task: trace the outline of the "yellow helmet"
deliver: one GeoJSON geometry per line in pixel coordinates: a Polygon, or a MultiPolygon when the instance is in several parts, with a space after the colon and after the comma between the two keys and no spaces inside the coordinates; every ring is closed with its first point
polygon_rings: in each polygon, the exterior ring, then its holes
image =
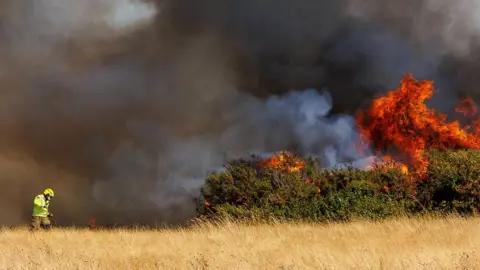
{"type": "Polygon", "coordinates": [[[50,197],[54,197],[54,191],[50,188],[46,188],[48,189],[45,189],[44,193],[45,195],[49,195],[50,197]]]}

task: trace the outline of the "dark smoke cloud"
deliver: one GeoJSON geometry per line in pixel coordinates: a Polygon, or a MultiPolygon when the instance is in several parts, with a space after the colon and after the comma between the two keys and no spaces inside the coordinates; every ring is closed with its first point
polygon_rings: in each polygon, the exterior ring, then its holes
{"type": "Polygon", "coordinates": [[[132,16],[148,15],[152,10],[135,2],[107,0],[93,1],[16,0],[0,4],[0,88],[0,180],[3,187],[1,224],[17,224],[27,221],[33,196],[48,186],[54,188],[57,194],[52,209],[62,224],[84,223],[92,216],[102,223],[126,223],[183,222],[195,213],[193,201],[204,178],[210,171],[218,169],[229,159],[252,153],[266,154],[282,149],[292,149],[302,154],[320,156],[325,167],[360,158],[352,148],[356,135],[353,118],[347,115],[367,104],[377,94],[397,86],[403,72],[413,72],[419,79],[437,79],[442,91],[433,103],[448,112],[463,88],[468,94],[475,94],[477,64],[470,57],[478,55],[475,39],[480,23],[475,25],[477,7],[475,1],[402,1],[319,0],[277,1],[164,0],[155,2],[157,13],[154,18],[132,26],[128,23],[132,16]]]}

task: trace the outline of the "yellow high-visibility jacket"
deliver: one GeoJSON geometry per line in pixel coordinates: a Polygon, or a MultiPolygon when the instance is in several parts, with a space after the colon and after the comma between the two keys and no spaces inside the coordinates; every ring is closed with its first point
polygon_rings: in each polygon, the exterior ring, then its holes
{"type": "Polygon", "coordinates": [[[50,214],[49,213],[48,209],[50,201],[48,201],[46,200],[44,195],[42,194],[38,194],[34,199],[34,204],[32,216],[45,217],[46,217],[50,214]]]}

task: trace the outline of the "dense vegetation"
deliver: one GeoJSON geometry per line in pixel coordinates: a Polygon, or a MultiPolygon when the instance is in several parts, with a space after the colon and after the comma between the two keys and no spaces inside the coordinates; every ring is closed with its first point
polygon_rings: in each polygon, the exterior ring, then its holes
{"type": "Polygon", "coordinates": [[[480,200],[480,151],[470,150],[431,151],[427,173],[423,178],[416,178],[395,167],[380,167],[370,170],[361,170],[353,168],[343,168],[323,170],[318,167],[315,159],[306,159],[304,169],[292,172],[261,166],[260,158],[253,156],[247,160],[236,160],[227,165],[224,171],[211,174],[206,180],[197,209],[200,218],[266,219],[297,219],[315,221],[342,221],[357,218],[379,219],[399,215],[413,215],[434,212],[466,214],[476,213],[480,200]]]}

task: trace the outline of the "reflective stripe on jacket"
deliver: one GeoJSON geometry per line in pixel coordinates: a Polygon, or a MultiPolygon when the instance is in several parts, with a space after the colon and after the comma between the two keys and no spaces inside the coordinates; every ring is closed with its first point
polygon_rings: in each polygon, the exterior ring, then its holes
{"type": "Polygon", "coordinates": [[[49,201],[46,200],[44,195],[42,194],[35,196],[34,203],[33,211],[32,216],[47,217],[49,214],[48,208],[49,206],[49,201]]]}

